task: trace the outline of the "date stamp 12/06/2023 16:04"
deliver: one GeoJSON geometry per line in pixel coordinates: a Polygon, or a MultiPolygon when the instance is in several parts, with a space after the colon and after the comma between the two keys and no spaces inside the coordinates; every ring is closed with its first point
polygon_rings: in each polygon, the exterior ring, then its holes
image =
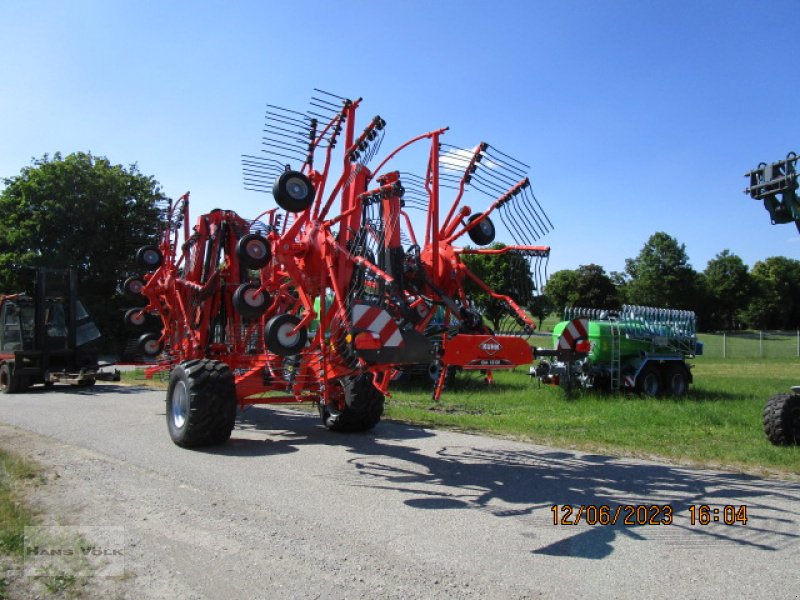
{"type": "Polygon", "coordinates": [[[681,521],[692,526],[703,526],[715,524],[734,526],[746,526],[748,519],[746,505],[725,505],[717,506],[705,504],[693,504],[678,511],[670,504],[620,504],[615,506],[600,504],[573,505],[569,504],[551,505],[552,524],[569,526],[584,525],[612,526],[616,525],[631,526],[660,525],[673,525],[681,521]]]}

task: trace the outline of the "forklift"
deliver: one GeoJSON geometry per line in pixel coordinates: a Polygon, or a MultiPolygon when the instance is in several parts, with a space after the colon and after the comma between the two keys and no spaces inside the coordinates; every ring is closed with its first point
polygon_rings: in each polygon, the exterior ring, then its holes
{"type": "Polygon", "coordinates": [[[79,299],[77,292],[77,275],[75,270],[33,269],[33,296],[22,293],[0,296],[0,393],[16,393],[24,391],[33,385],[40,384],[49,387],[56,383],[65,383],[80,387],[91,387],[99,380],[119,381],[119,371],[101,371],[112,363],[100,365],[96,349],[101,333],[79,299]]]}

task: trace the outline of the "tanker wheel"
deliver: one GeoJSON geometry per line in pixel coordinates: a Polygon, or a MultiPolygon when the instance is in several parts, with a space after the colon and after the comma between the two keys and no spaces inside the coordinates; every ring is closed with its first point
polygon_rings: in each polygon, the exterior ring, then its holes
{"type": "Polygon", "coordinates": [[[0,367],[0,393],[7,394],[17,393],[21,391],[22,386],[20,384],[14,373],[14,366],[5,361],[0,367]]]}
{"type": "Polygon", "coordinates": [[[265,326],[265,339],[268,350],[274,354],[281,356],[290,356],[298,354],[306,344],[308,334],[305,328],[303,328],[294,333],[291,333],[300,322],[300,319],[294,315],[288,314],[280,314],[270,319],[265,326]]]}
{"type": "MultiPolygon", "coordinates": [[[[496,233],[493,223],[488,216],[486,217],[475,227],[468,231],[468,235],[473,242],[479,245],[488,245],[494,241],[496,233]]],[[[476,213],[468,219],[468,223],[471,223],[482,215],[484,213],[476,213]]]]}
{"type": "Polygon", "coordinates": [[[154,245],[140,247],[136,254],[136,262],[141,267],[148,270],[155,270],[162,264],[163,256],[159,248],[154,245]]]}
{"type": "Polygon", "coordinates": [[[257,233],[252,233],[246,235],[239,239],[236,246],[236,254],[240,262],[248,269],[260,269],[267,265],[272,257],[271,249],[267,242],[267,240],[257,233]]]}
{"type": "Polygon", "coordinates": [[[780,393],[771,397],[764,408],[763,419],[764,430],[767,437],[772,444],[786,446],[800,444],[800,394],[788,393],[780,393]]]}
{"type": "Polygon", "coordinates": [[[170,437],[175,444],[182,447],[192,447],[225,443],[229,438],[234,427],[237,405],[234,377],[226,363],[204,359],[197,359],[183,362],[173,369],[170,378],[166,401],[166,417],[170,437]]]}
{"type": "Polygon", "coordinates": [[[357,376],[343,378],[331,383],[335,388],[336,393],[343,401],[343,407],[324,405],[320,400],[319,409],[320,415],[325,426],[332,431],[352,433],[366,431],[374,427],[380,420],[383,413],[384,403],[384,395],[372,385],[372,374],[362,374],[357,376]]]}
{"type": "Polygon", "coordinates": [[[304,211],[310,207],[314,199],[315,191],[311,182],[304,174],[296,171],[286,171],[280,175],[278,179],[274,183],[272,192],[277,204],[286,211],[295,213],[304,211]]]}
{"type": "Polygon", "coordinates": [[[664,384],[665,386],[664,393],[673,397],[682,397],[686,395],[688,391],[689,381],[689,375],[686,366],[681,363],[668,363],[664,368],[664,384]]]}
{"type": "Polygon", "coordinates": [[[235,291],[232,298],[234,308],[245,318],[256,318],[261,316],[271,304],[271,299],[267,293],[260,289],[260,285],[253,283],[246,283],[239,286],[235,291]]]}
{"type": "Polygon", "coordinates": [[[662,382],[660,373],[658,368],[652,364],[647,364],[640,372],[635,383],[635,389],[637,393],[647,396],[652,397],[658,396],[662,391],[662,382]]]}

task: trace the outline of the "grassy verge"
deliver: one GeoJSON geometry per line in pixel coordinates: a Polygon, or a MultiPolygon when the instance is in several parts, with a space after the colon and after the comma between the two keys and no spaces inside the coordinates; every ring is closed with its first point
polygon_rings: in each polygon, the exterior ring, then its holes
{"type": "MultiPolygon", "coordinates": [[[[577,392],[568,397],[561,389],[538,384],[527,375],[527,367],[511,372],[498,372],[493,388],[460,374],[437,403],[432,402],[430,385],[426,380],[392,387],[392,398],[386,403],[386,417],[414,424],[502,436],[544,444],[623,456],[658,457],[694,465],[730,468],[761,474],[800,476],[800,447],[775,447],[767,441],[762,428],[762,411],[768,397],[800,383],[800,359],[776,359],[762,360],[699,357],[693,361],[694,385],[683,399],[651,399],[628,395],[606,395],[589,392],[577,392]]],[[[142,372],[123,374],[123,381],[141,383],[142,372]]]]}
{"type": "Polygon", "coordinates": [[[38,525],[37,514],[28,505],[25,500],[25,493],[33,486],[40,485],[43,481],[40,469],[35,463],[6,449],[0,448],[0,564],[2,568],[0,575],[0,599],[14,598],[23,591],[38,598],[78,598],[85,583],[85,578],[80,578],[70,573],[60,572],[44,577],[37,577],[33,579],[23,579],[23,570],[25,546],[25,527],[38,525]]]}

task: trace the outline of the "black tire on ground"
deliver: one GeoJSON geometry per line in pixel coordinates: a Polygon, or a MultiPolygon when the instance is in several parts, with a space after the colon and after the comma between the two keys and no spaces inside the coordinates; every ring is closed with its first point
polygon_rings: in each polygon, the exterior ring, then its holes
{"type": "Polygon", "coordinates": [[[123,291],[125,295],[132,299],[137,300],[142,298],[142,289],[144,288],[145,284],[144,280],[138,276],[133,276],[126,279],[123,284],[123,291]]]}
{"type": "Polygon", "coordinates": [[[310,207],[314,199],[315,191],[309,179],[304,174],[294,171],[286,171],[280,175],[274,184],[272,192],[277,204],[286,211],[295,213],[304,211],[310,207]]]}
{"type": "Polygon", "coordinates": [[[163,257],[162,253],[158,247],[154,245],[140,247],[136,254],[136,263],[142,268],[148,270],[155,270],[163,263],[163,257]]]}
{"type": "Polygon", "coordinates": [[[271,299],[265,291],[261,290],[259,285],[254,283],[246,283],[239,286],[235,291],[233,295],[232,300],[234,307],[243,317],[250,318],[256,318],[261,316],[269,307],[271,303],[271,299]]]}
{"type": "Polygon", "coordinates": [[[779,393],[770,398],[764,408],[763,419],[764,430],[767,437],[772,444],[783,446],[796,445],[800,444],[800,394],[790,393],[779,393]]]}
{"type": "Polygon", "coordinates": [[[133,308],[126,311],[123,318],[125,324],[129,329],[136,330],[144,326],[146,322],[146,315],[141,308],[133,308]]]}
{"type": "Polygon", "coordinates": [[[682,397],[687,395],[690,377],[687,367],[683,363],[677,362],[667,362],[663,369],[664,394],[674,397],[682,397]]]}
{"type": "Polygon", "coordinates": [[[161,353],[163,346],[160,340],[161,336],[159,333],[145,333],[138,339],[138,347],[141,353],[149,357],[154,357],[161,353]]]}
{"type": "Polygon", "coordinates": [[[289,314],[281,314],[270,319],[265,326],[265,338],[267,347],[270,352],[280,356],[290,356],[298,354],[303,348],[307,341],[307,330],[304,328],[293,334],[290,332],[301,322],[297,316],[289,314]]]}
{"type": "Polygon", "coordinates": [[[252,233],[244,236],[237,241],[236,253],[239,260],[246,269],[260,269],[267,265],[272,257],[271,249],[266,239],[256,233],[252,233]]]}
{"type": "Polygon", "coordinates": [[[354,377],[343,378],[330,384],[340,386],[340,392],[343,396],[345,406],[340,410],[335,406],[326,406],[320,402],[319,407],[320,415],[325,426],[332,431],[352,433],[366,431],[372,428],[380,421],[384,407],[384,395],[372,385],[372,374],[362,374],[354,377]]]}
{"type": "MultiPolygon", "coordinates": [[[[488,216],[486,217],[476,226],[468,231],[468,235],[473,242],[479,245],[488,245],[494,241],[496,233],[493,223],[488,216]]],[[[468,223],[471,223],[480,217],[484,213],[476,213],[468,219],[468,223]]]]}
{"type": "Polygon", "coordinates": [[[637,393],[647,396],[652,397],[658,396],[662,393],[663,387],[661,376],[658,368],[652,364],[647,364],[640,372],[635,381],[635,389],[637,393]]]}
{"type": "Polygon", "coordinates": [[[173,369],[170,378],[166,401],[166,416],[169,433],[172,440],[176,445],[186,448],[224,443],[229,439],[235,423],[237,403],[234,379],[229,367],[225,363],[203,359],[184,361],[173,369]]]}
{"type": "Polygon", "coordinates": [[[0,393],[6,394],[17,393],[21,390],[21,386],[15,376],[13,364],[6,362],[0,365],[0,393]]]}

